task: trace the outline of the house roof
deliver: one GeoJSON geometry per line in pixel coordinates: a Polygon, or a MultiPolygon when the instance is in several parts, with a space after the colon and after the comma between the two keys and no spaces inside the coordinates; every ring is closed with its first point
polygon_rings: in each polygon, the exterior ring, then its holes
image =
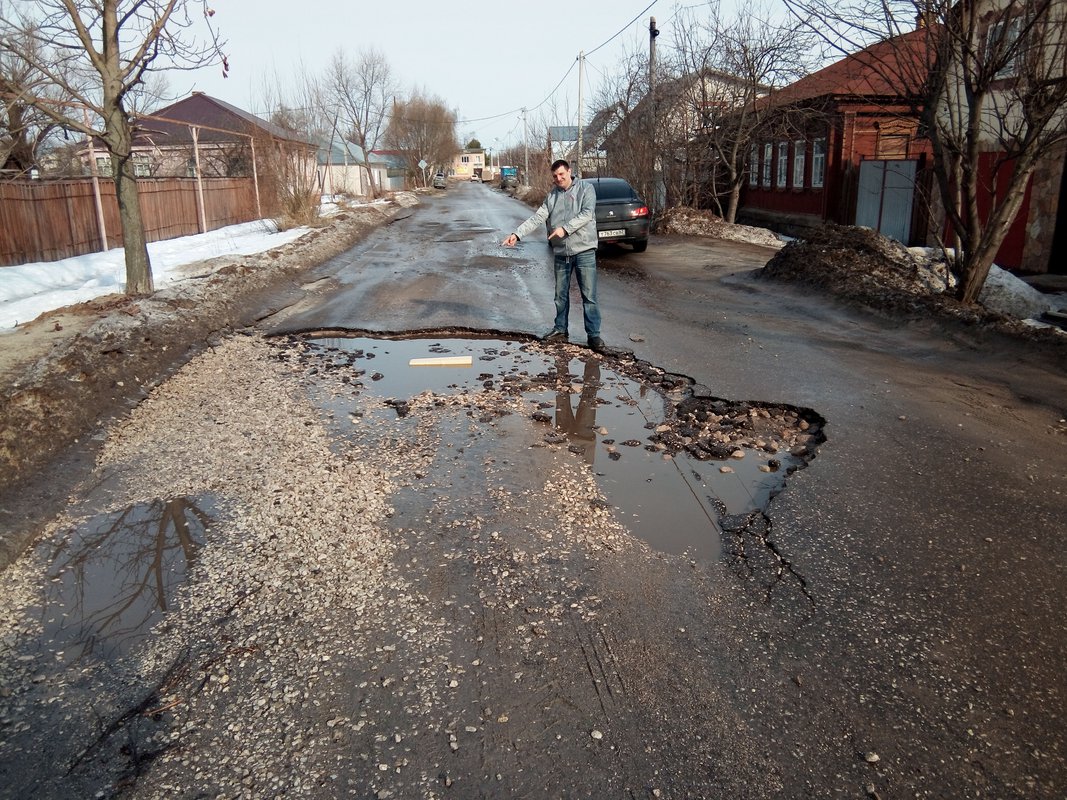
{"type": "Polygon", "coordinates": [[[347,151],[347,162],[350,166],[355,164],[384,167],[392,169],[404,168],[407,164],[406,157],[401,151],[387,150],[371,150],[369,157],[365,161],[362,149],[356,144],[340,139],[336,139],[331,143],[325,140],[319,143],[317,154],[317,162],[319,166],[324,166],[328,163],[332,166],[345,165],[347,151]]]}
{"type": "Polygon", "coordinates": [[[369,161],[373,164],[380,164],[395,169],[401,169],[407,167],[407,160],[406,156],[403,152],[395,150],[371,150],[369,161]]]}
{"type": "Polygon", "coordinates": [[[157,145],[172,144],[187,144],[193,138],[188,124],[206,126],[199,131],[199,140],[203,142],[230,142],[238,139],[243,141],[247,135],[264,134],[279,140],[301,145],[315,145],[302,136],[223,101],[200,92],[195,92],[188,97],[138,118],[138,138],[149,138],[157,145]]]}
{"type": "Polygon", "coordinates": [[[913,31],[879,42],[810,74],[758,101],[756,105],[775,106],[804,102],[823,97],[857,97],[878,98],[915,96],[921,88],[923,77],[927,74],[930,51],[930,28],[922,27],[913,31]]]}
{"type": "Polygon", "coordinates": [[[362,164],[364,160],[362,149],[357,145],[347,141],[338,139],[331,142],[323,141],[319,143],[317,154],[317,161],[320,166],[328,164],[332,165],[355,164],[362,164]]]}
{"type": "MultiPolygon", "coordinates": [[[[658,107],[669,106],[680,101],[703,80],[708,87],[736,87],[740,90],[740,96],[745,96],[751,87],[748,79],[710,68],[706,68],[696,72],[661,81],[656,85],[655,98],[658,107]]],[[[639,100],[631,114],[643,111],[650,99],[647,94],[639,100]]],[[[771,91],[771,86],[757,84],[754,88],[758,95],[771,91]]],[[[723,95],[715,95],[716,90],[711,88],[707,99],[714,100],[723,95]]]]}
{"type": "Polygon", "coordinates": [[[587,141],[595,144],[596,149],[602,149],[603,140],[618,126],[622,109],[622,103],[613,103],[597,111],[585,127],[583,134],[587,141]]]}

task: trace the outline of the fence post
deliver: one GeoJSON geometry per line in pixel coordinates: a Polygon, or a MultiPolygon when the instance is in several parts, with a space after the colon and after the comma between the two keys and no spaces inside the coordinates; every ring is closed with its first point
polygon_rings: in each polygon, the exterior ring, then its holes
{"type": "Polygon", "coordinates": [[[195,126],[191,126],[191,132],[194,148],[194,158],[197,186],[197,196],[198,218],[200,233],[206,233],[207,231],[205,208],[199,150],[198,141],[199,128],[195,126]]]}
{"type": "MultiPolygon", "coordinates": [[[[92,133],[87,136],[89,150],[90,168],[98,226],[101,239],[101,251],[105,252],[109,250],[108,240],[99,182],[98,171],[92,133]]],[[[85,126],[91,130],[88,109],[83,107],[85,126]]]]}
{"type": "Polygon", "coordinates": [[[254,140],[254,136],[249,136],[252,158],[252,167],[257,219],[258,220],[263,218],[261,208],[260,197],[254,140]]]}

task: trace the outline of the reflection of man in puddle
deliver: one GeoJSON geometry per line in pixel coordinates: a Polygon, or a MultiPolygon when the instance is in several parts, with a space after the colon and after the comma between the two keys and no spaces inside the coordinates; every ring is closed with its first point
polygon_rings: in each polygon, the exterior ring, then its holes
{"type": "MultiPolygon", "coordinates": [[[[583,384],[576,412],[572,410],[570,386],[561,386],[557,392],[555,420],[556,428],[566,434],[570,442],[570,448],[580,453],[586,462],[591,465],[594,463],[596,440],[595,429],[596,421],[597,394],[600,386],[600,368],[598,360],[590,358],[585,361],[583,384]]],[[[558,380],[564,381],[568,373],[569,361],[564,358],[559,358],[556,363],[558,380]]]]}

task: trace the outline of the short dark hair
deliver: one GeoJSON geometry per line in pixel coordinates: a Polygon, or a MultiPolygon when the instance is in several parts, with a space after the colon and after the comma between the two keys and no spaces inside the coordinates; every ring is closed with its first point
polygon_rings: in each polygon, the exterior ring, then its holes
{"type": "Polygon", "coordinates": [[[551,172],[555,172],[558,168],[563,167],[569,170],[570,166],[568,162],[563,159],[559,159],[552,163],[551,168],[551,172]]]}

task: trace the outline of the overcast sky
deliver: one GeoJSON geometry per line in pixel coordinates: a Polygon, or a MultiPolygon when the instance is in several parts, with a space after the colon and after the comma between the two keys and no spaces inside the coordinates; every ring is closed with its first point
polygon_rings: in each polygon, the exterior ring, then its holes
{"type": "Polygon", "coordinates": [[[576,124],[578,85],[576,61],[579,51],[591,52],[616,36],[588,58],[583,85],[585,120],[603,75],[614,71],[624,51],[637,48],[647,52],[649,16],[656,16],[664,45],[671,19],[681,5],[699,9],[703,0],[676,2],[644,0],[497,0],[487,3],[450,3],[439,0],[387,0],[370,4],[356,0],[306,0],[278,5],[257,0],[218,0],[214,19],[227,43],[231,75],[223,80],[219,66],[193,73],[169,73],[169,91],[179,98],[196,89],[253,112],[263,112],[263,81],[277,74],[282,84],[304,66],[313,75],[321,74],[333,53],[342,48],[354,55],[362,48],[377,48],[383,52],[404,89],[418,86],[439,97],[459,114],[458,135],[464,139],[476,135],[487,148],[521,143],[523,127],[519,110],[526,105],[530,117],[555,108],[560,116],[569,111],[570,119],[553,119],[551,124],[576,124]],[[542,104],[573,65],[572,69],[550,102],[542,104]]]}

